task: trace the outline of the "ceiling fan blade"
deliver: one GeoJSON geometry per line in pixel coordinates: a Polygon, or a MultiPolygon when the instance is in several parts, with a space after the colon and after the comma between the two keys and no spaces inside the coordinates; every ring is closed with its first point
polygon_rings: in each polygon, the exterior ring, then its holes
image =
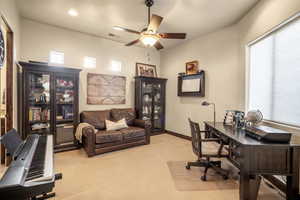
{"type": "Polygon", "coordinates": [[[149,23],[147,31],[149,31],[156,32],[160,25],[163,19],[163,17],[153,14],[151,18],[150,23],[149,23]]]}
{"type": "Polygon", "coordinates": [[[157,50],[163,49],[164,47],[162,45],[158,40],[154,45],[157,50]]]}
{"type": "Polygon", "coordinates": [[[141,39],[136,39],[138,40],[135,40],[124,45],[127,46],[131,46],[139,42],[140,40],[141,39]]]}
{"type": "Polygon", "coordinates": [[[131,33],[138,34],[142,33],[141,32],[126,28],[118,26],[114,26],[114,29],[124,31],[131,33]]]}
{"type": "Polygon", "coordinates": [[[158,35],[162,38],[169,39],[185,39],[186,37],[186,33],[161,33],[158,35]]]}

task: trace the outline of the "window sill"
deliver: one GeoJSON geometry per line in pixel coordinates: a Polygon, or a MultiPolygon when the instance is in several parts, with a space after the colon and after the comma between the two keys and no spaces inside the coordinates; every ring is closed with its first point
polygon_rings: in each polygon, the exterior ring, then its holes
{"type": "Polygon", "coordinates": [[[266,125],[268,125],[274,128],[282,129],[292,133],[295,133],[300,134],[300,127],[286,124],[272,121],[267,120],[263,120],[263,123],[266,125]]]}

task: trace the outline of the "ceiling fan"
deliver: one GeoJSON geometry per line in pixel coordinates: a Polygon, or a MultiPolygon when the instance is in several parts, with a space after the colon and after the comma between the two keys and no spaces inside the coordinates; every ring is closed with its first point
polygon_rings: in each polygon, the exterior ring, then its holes
{"type": "Polygon", "coordinates": [[[145,3],[148,8],[148,27],[141,30],[142,31],[137,31],[130,29],[117,26],[112,27],[116,30],[126,31],[127,32],[140,35],[140,38],[131,42],[128,43],[124,46],[131,46],[141,41],[144,45],[149,46],[154,46],[158,50],[163,49],[163,45],[158,41],[163,38],[164,39],[185,39],[186,37],[186,33],[158,33],[157,31],[161,23],[162,23],[163,17],[154,14],[153,13],[151,19],[150,16],[150,9],[153,4],[154,4],[153,0],[145,0],[145,3]]]}

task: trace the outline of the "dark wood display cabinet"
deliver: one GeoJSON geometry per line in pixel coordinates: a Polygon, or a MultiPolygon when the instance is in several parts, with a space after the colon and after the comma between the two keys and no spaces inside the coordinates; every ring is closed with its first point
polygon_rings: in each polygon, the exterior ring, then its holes
{"type": "Polygon", "coordinates": [[[166,85],[167,79],[161,78],[154,78],[150,77],[137,76],[135,79],[135,108],[137,112],[137,116],[139,119],[151,121],[152,127],[152,135],[154,135],[165,131],[165,107],[166,85]]]}
{"type": "Polygon", "coordinates": [[[24,139],[31,134],[53,134],[55,139],[54,142],[55,152],[76,149],[78,146],[74,134],[79,121],[79,104],[78,100],[79,86],[79,74],[81,70],[67,67],[51,66],[43,64],[22,62],[19,62],[18,69],[18,118],[18,128],[24,139]]]}

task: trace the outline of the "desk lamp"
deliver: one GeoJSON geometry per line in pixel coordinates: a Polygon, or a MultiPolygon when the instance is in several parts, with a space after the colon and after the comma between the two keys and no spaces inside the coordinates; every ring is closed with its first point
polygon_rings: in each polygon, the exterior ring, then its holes
{"type": "Polygon", "coordinates": [[[201,105],[204,106],[208,106],[213,105],[214,113],[214,126],[216,122],[216,116],[215,103],[210,103],[206,101],[204,101],[204,103],[203,101],[201,105]]]}

